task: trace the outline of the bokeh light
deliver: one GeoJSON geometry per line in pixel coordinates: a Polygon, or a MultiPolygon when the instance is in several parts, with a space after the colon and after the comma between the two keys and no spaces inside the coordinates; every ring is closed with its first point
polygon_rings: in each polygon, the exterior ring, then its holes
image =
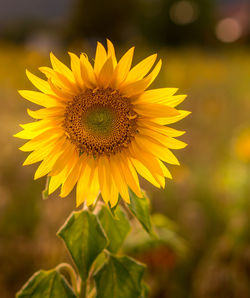
{"type": "Polygon", "coordinates": [[[193,22],[197,19],[198,13],[198,9],[197,5],[193,2],[192,1],[182,0],[183,1],[179,1],[173,4],[170,9],[170,17],[173,22],[179,25],[185,25],[189,24],[193,22]]]}
{"type": "Polygon", "coordinates": [[[216,35],[219,40],[225,43],[231,43],[236,41],[241,37],[242,33],[242,27],[240,23],[237,19],[233,18],[226,18],[219,21],[216,27],[216,35]]]}

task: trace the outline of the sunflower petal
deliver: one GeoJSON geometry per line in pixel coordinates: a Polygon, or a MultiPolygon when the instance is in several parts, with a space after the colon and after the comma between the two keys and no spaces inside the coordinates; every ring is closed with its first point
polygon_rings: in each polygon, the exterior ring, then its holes
{"type": "Polygon", "coordinates": [[[138,97],[136,98],[134,102],[138,103],[140,102],[144,103],[148,103],[159,104],[157,103],[165,104],[169,105],[168,102],[171,101],[172,97],[178,90],[178,88],[157,88],[159,89],[155,89],[147,90],[138,97]]]}
{"type": "Polygon", "coordinates": [[[64,75],[67,79],[73,83],[75,83],[74,77],[71,70],[64,64],[51,52],[50,54],[50,58],[52,66],[55,71],[64,75]]]}
{"type": "Polygon", "coordinates": [[[88,60],[87,56],[81,53],[80,58],[81,74],[84,85],[88,88],[92,88],[96,86],[96,79],[94,71],[92,66],[88,60]]]}
{"type": "Polygon", "coordinates": [[[89,183],[89,179],[92,170],[88,161],[88,159],[83,167],[82,166],[81,172],[77,185],[76,201],[77,207],[83,203],[87,199],[89,187],[90,187],[89,183]]]}
{"type": "Polygon", "coordinates": [[[113,58],[109,57],[104,64],[99,74],[98,78],[98,82],[99,86],[104,87],[102,88],[107,88],[110,82],[113,72],[113,64],[112,59],[113,58]]]}
{"type": "Polygon", "coordinates": [[[45,119],[56,117],[63,117],[64,115],[65,108],[63,107],[52,107],[50,108],[40,109],[35,111],[28,109],[27,110],[28,115],[35,119],[42,119],[47,118],[45,119]]]}
{"type": "Polygon", "coordinates": [[[64,90],[68,93],[71,93],[73,96],[78,90],[77,85],[72,82],[63,74],[48,67],[40,67],[39,70],[46,75],[46,77],[52,81],[53,83],[54,84],[63,90],[64,90]]]}
{"type": "Polygon", "coordinates": [[[95,58],[94,69],[95,75],[96,73],[97,77],[100,72],[107,59],[107,54],[105,49],[103,45],[99,42],[97,42],[96,54],[95,58]]]}
{"type": "Polygon", "coordinates": [[[125,202],[130,203],[130,199],[128,191],[128,187],[126,182],[125,179],[124,174],[121,170],[121,164],[119,160],[115,154],[112,158],[109,158],[109,160],[112,176],[118,190],[122,198],[123,198],[125,202]]]}
{"type": "Polygon", "coordinates": [[[146,58],[139,63],[130,70],[126,80],[126,83],[132,81],[140,80],[141,79],[149,72],[156,60],[157,56],[157,54],[154,54],[146,58]]]}
{"type": "Polygon", "coordinates": [[[144,90],[148,88],[148,87],[154,80],[158,74],[160,70],[162,63],[160,59],[159,61],[153,70],[149,75],[142,79],[138,81],[132,82],[120,87],[120,89],[121,93],[128,97],[136,97],[140,94],[144,92],[144,90]]]}
{"type": "Polygon", "coordinates": [[[161,187],[159,183],[156,180],[151,173],[147,168],[147,167],[143,165],[140,161],[134,158],[131,158],[131,161],[135,168],[138,173],[144,178],[152,184],[158,188],[160,188],[161,187]]]}
{"type": "Polygon", "coordinates": [[[78,56],[73,53],[69,52],[68,53],[70,57],[71,63],[71,68],[74,76],[77,83],[80,87],[83,87],[83,82],[81,74],[81,71],[80,58],[76,57],[78,56]]]}
{"type": "Polygon", "coordinates": [[[63,152],[63,147],[58,145],[53,148],[53,154],[49,154],[42,162],[37,169],[34,176],[34,180],[35,180],[44,176],[48,174],[52,169],[56,161],[60,156],[63,152]]]}
{"type": "Polygon", "coordinates": [[[163,118],[175,116],[179,115],[179,113],[176,109],[165,105],[159,104],[136,104],[134,107],[134,111],[138,113],[141,116],[155,118],[163,118]]]}
{"type": "Polygon", "coordinates": [[[151,138],[155,142],[161,144],[166,147],[172,149],[181,149],[186,147],[187,145],[187,144],[179,140],[166,136],[162,135],[162,134],[149,129],[140,128],[139,130],[140,134],[144,136],[144,137],[151,138]]]}
{"type": "Polygon", "coordinates": [[[112,59],[114,69],[115,68],[117,64],[117,60],[116,58],[115,51],[114,47],[112,43],[108,38],[107,41],[107,45],[108,53],[108,57],[111,57],[112,59]]]}
{"type": "Polygon", "coordinates": [[[125,81],[128,75],[132,62],[134,51],[134,47],[132,47],[125,53],[118,63],[115,69],[114,73],[114,77],[113,79],[114,83],[114,87],[119,87],[122,82],[125,81]]]}
{"type": "MultiPolygon", "coordinates": [[[[19,150],[26,152],[32,151],[37,149],[43,146],[43,144],[50,143],[55,139],[59,139],[60,136],[61,138],[62,133],[60,130],[56,129],[52,129],[44,132],[30,140],[20,147],[19,150]]],[[[56,140],[55,141],[56,143],[56,140]]]]}
{"type": "Polygon", "coordinates": [[[165,147],[155,143],[156,142],[153,142],[147,138],[139,135],[137,135],[136,138],[136,142],[141,149],[142,150],[146,151],[152,154],[161,160],[166,162],[170,164],[179,165],[179,162],[175,156],[170,150],[165,147]]]}
{"type": "Polygon", "coordinates": [[[172,137],[178,137],[183,135],[184,133],[185,135],[185,131],[180,131],[166,126],[160,125],[151,121],[150,121],[143,119],[139,119],[138,123],[137,121],[138,127],[144,128],[148,128],[147,129],[155,131],[167,136],[172,137]]]}
{"type": "Polygon", "coordinates": [[[158,118],[152,119],[150,120],[158,124],[165,125],[174,123],[179,121],[186,117],[190,114],[191,114],[191,112],[182,110],[178,110],[179,114],[179,115],[171,117],[163,118],[158,118]]]}
{"type": "Polygon", "coordinates": [[[36,76],[27,70],[26,69],[26,74],[28,78],[35,87],[39,90],[46,94],[53,94],[52,90],[51,90],[49,85],[48,82],[36,76]]]}
{"type": "Polygon", "coordinates": [[[80,158],[78,162],[73,166],[68,176],[62,186],[60,195],[61,197],[65,197],[71,192],[78,180],[81,173],[82,168],[84,167],[86,162],[87,156],[83,154],[80,158]]]}
{"type": "Polygon", "coordinates": [[[24,90],[18,90],[19,94],[24,98],[38,105],[40,105],[46,107],[50,107],[57,106],[59,103],[60,105],[59,99],[52,95],[50,95],[42,93],[36,91],[24,90]]]}

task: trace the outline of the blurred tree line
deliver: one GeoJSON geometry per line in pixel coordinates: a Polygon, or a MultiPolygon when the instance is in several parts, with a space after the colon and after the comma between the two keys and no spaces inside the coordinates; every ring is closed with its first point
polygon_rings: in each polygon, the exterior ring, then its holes
{"type": "Polygon", "coordinates": [[[177,45],[189,43],[198,43],[203,44],[210,43],[214,41],[213,29],[215,25],[216,0],[194,0],[190,1],[170,0],[111,0],[107,1],[91,0],[77,0],[68,24],[67,33],[67,39],[84,38],[93,38],[103,39],[107,37],[115,41],[141,40],[158,44],[170,44],[177,45]],[[179,18],[183,17],[185,20],[186,15],[191,13],[196,14],[194,21],[190,20],[190,23],[182,24],[176,24],[171,17],[171,11],[176,4],[181,2],[188,2],[194,10],[190,12],[190,7],[179,7],[179,18]]]}
{"type": "Polygon", "coordinates": [[[79,40],[103,40],[109,38],[117,42],[144,42],[162,45],[166,44],[171,45],[194,44],[207,45],[219,43],[215,36],[215,27],[218,20],[218,14],[221,7],[221,0],[114,0],[109,0],[105,1],[95,0],[75,0],[70,2],[70,9],[65,7],[64,16],[54,18],[48,13],[42,18],[38,18],[32,14],[27,17],[21,15],[16,21],[10,23],[0,30],[0,39],[7,40],[19,43],[24,42],[32,36],[33,37],[40,33],[47,34],[67,44],[79,40]]]}

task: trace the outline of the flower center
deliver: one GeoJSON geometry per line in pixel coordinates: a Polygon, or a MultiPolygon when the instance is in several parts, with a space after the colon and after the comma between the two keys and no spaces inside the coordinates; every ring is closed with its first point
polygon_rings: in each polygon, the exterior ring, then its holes
{"type": "Polygon", "coordinates": [[[137,131],[137,115],[133,110],[129,99],[123,96],[117,91],[108,88],[106,89],[96,89],[94,90],[88,89],[83,93],[74,97],[68,104],[65,110],[64,121],[63,125],[67,136],[73,144],[75,144],[79,151],[81,153],[85,152],[94,156],[105,154],[109,155],[114,154],[120,151],[124,148],[128,146],[137,131]]]}
{"type": "Polygon", "coordinates": [[[112,110],[112,108],[103,106],[96,106],[92,108],[87,112],[88,113],[82,115],[82,123],[86,128],[88,130],[94,134],[102,136],[107,135],[109,135],[111,131],[114,126],[115,120],[115,116],[112,110]]]}

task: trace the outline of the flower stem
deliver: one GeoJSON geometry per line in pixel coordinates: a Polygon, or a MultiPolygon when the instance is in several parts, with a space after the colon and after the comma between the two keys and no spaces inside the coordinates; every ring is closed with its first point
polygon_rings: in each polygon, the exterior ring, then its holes
{"type": "Polygon", "coordinates": [[[86,298],[87,296],[87,282],[85,281],[81,281],[79,296],[79,298],[86,298]]]}

